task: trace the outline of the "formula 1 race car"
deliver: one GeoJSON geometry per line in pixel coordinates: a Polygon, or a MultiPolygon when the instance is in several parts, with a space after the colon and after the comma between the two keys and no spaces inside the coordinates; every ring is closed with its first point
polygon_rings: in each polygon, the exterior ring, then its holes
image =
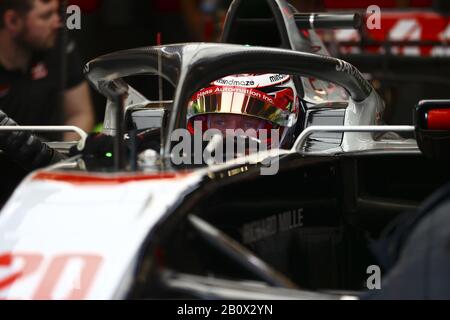
{"type": "MultiPolygon", "coordinates": [[[[423,101],[415,108],[416,124],[408,126],[383,126],[383,102],[371,85],[353,65],[329,56],[315,29],[358,28],[358,15],[300,14],[284,0],[251,1],[235,0],[230,7],[224,27],[222,43],[186,43],[127,50],[100,57],[87,64],[86,75],[93,86],[108,99],[103,134],[88,136],[78,130],[82,138],[77,144],[44,143],[30,134],[29,130],[77,130],[69,127],[20,127],[4,115],[0,118],[1,142],[4,153],[32,172],[20,183],[0,212],[0,299],[137,299],[158,298],[249,299],[357,299],[367,288],[368,268],[378,264],[369,247],[385,227],[402,213],[415,210],[424,199],[450,178],[449,157],[450,101],[423,101]],[[247,97],[260,95],[257,100],[270,112],[270,120],[275,123],[288,111],[287,121],[278,146],[239,154],[224,161],[190,161],[199,154],[187,152],[192,140],[181,151],[174,136],[180,128],[191,134],[189,118],[193,109],[198,120],[210,113],[197,114],[209,96],[224,104],[225,94],[213,96],[204,89],[213,87],[223,93],[225,85],[247,97]],[[124,81],[128,76],[157,74],[175,87],[173,101],[150,101],[124,81]],[[274,110],[273,96],[249,81],[233,75],[270,76],[258,80],[285,85],[285,74],[292,80],[298,100],[288,108],[274,110]],[[414,132],[417,139],[402,138],[404,132],[414,132]],[[295,109],[295,121],[289,122],[295,109]]],[[[217,139],[211,137],[200,143],[200,155],[215,146],[217,139]]],[[[245,136],[243,142],[264,145],[259,138],[245,136]]]]}

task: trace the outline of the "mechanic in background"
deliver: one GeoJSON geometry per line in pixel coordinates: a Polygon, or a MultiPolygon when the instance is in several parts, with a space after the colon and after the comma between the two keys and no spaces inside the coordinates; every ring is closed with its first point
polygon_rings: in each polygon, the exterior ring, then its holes
{"type": "MultiPolygon", "coordinates": [[[[66,48],[67,63],[66,84],[63,92],[63,82],[60,49],[58,45],[58,39],[59,31],[63,25],[60,17],[58,0],[0,0],[0,109],[21,125],[75,125],[88,132],[92,129],[94,122],[94,114],[88,85],[83,76],[81,62],[73,42],[69,42],[66,48]]],[[[74,133],[68,133],[64,135],[64,140],[76,140],[80,138],[74,133]]],[[[54,140],[60,139],[61,136],[48,134],[46,138],[54,140]]]]}

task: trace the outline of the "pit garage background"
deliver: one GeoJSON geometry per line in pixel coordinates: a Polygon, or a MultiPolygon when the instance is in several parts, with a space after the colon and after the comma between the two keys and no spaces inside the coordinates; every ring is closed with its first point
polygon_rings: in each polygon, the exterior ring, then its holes
{"type": "MultiPolygon", "coordinates": [[[[374,4],[380,8],[381,29],[368,29],[367,24],[363,24],[360,30],[340,30],[324,32],[323,36],[332,54],[350,62],[360,69],[373,83],[385,100],[387,105],[385,120],[388,124],[412,124],[412,106],[421,99],[432,99],[448,98],[450,62],[450,26],[449,22],[450,2],[441,0],[351,0],[347,1],[329,0],[292,0],[291,3],[303,12],[317,12],[321,11],[340,12],[359,12],[370,19],[367,9],[374,4]]],[[[164,44],[193,41],[219,41],[222,26],[230,0],[140,0],[70,0],[68,4],[78,4],[83,10],[81,30],[70,31],[70,36],[77,40],[84,62],[103,54],[122,49],[158,44],[158,39],[164,44]]],[[[94,92],[97,122],[103,121],[104,100],[94,92]]],[[[157,98],[157,89],[141,88],[143,83],[135,85],[152,97],[157,98]]],[[[164,91],[170,100],[171,91],[169,85],[164,91]]]]}

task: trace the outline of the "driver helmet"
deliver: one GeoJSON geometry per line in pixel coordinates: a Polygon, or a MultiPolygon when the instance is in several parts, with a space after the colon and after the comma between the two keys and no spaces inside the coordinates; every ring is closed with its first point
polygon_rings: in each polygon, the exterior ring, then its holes
{"type": "Polygon", "coordinates": [[[202,133],[209,129],[217,129],[224,135],[228,135],[231,130],[241,129],[245,132],[250,129],[255,130],[258,136],[262,129],[267,130],[265,143],[270,149],[272,130],[278,130],[279,146],[289,147],[284,143],[292,133],[293,129],[299,118],[299,96],[292,76],[281,74],[266,74],[242,74],[229,76],[218,80],[212,83],[207,87],[202,89],[193,95],[188,105],[187,116],[187,127],[191,134],[194,134],[196,121],[201,122],[202,133]]]}

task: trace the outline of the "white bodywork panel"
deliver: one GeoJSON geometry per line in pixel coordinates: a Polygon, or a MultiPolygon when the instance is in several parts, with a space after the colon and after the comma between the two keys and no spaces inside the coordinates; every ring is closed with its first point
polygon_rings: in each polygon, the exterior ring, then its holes
{"type": "MultiPolygon", "coordinates": [[[[347,126],[353,126],[376,125],[380,124],[381,117],[384,110],[384,103],[374,89],[371,94],[363,102],[356,102],[350,99],[349,104],[346,110],[344,125],[347,126]]],[[[372,133],[345,133],[343,138],[342,147],[344,151],[345,151],[351,148],[358,148],[358,146],[363,146],[374,140],[372,133]]]]}
{"type": "Polygon", "coordinates": [[[190,189],[197,185],[201,176],[195,173],[170,179],[160,179],[114,184],[81,184],[44,180],[34,180],[31,175],[16,191],[2,211],[0,222],[0,233],[2,237],[0,244],[0,299],[122,299],[123,290],[118,293],[119,287],[127,277],[144,240],[155,225],[171,206],[179,203],[190,189]]]}
{"type": "MultiPolygon", "coordinates": [[[[412,139],[403,139],[399,136],[396,136],[393,132],[387,135],[377,138],[374,133],[352,133],[348,132],[344,134],[340,152],[352,152],[376,150],[396,151],[400,152],[405,151],[415,151],[419,152],[416,140],[412,139]]],[[[370,95],[363,102],[356,102],[350,99],[349,104],[346,110],[344,126],[359,126],[382,125],[382,117],[385,107],[383,100],[374,89],[370,95]]]]}

